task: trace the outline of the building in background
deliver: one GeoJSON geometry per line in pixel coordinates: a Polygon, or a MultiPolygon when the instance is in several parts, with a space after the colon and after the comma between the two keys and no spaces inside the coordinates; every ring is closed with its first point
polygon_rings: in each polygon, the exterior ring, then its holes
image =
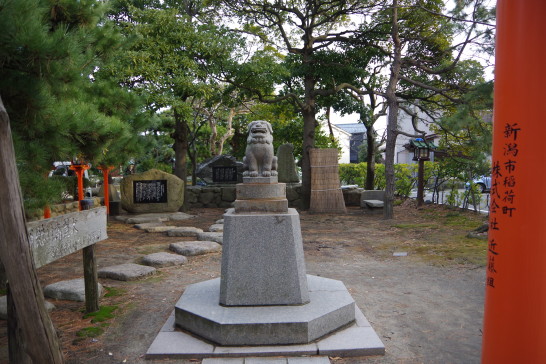
{"type": "Polygon", "coordinates": [[[340,128],[351,135],[350,138],[349,152],[350,156],[350,163],[357,163],[361,162],[359,159],[360,150],[366,138],[366,131],[365,126],[361,123],[345,123],[343,124],[336,124],[335,126],[340,128]]]}

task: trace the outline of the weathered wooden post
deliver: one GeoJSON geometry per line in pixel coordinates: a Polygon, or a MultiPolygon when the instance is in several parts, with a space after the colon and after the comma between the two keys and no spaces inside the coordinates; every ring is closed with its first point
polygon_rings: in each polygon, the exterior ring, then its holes
{"type": "Polygon", "coordinates": [[[64,362],[58,338],[50,318],[46,310],[42,290],[36,272],[26,227],[22,199],[10,126],[8,115],[0,97],[0,172],[0,184],[2,188],[0,192],[0,252],[10,286],[9,290],[13,304],[16,310],[8,320],[14,320],[17,328],[17,334],[13,332],[7,334],[12,341],[16,336],[19,341],[16,349],[19,354],[17,361],[11,361],[29,363],[28,357],[22,361],[18,358],[29,356],[33,363],[47,363],[54,364],[64,362]]]}

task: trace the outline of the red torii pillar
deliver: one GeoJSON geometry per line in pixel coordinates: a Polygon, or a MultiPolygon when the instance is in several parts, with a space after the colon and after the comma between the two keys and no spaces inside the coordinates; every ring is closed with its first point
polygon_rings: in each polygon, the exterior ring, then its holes
{"type": "Polygon", "coordinates": [[[90,166],[86,164],[73,164],[68,168],[75,171],[77,177],[78,189],[78,201],[80,201],[79,206],[79,208],[80,212],[82,209],[81,201],[83,200],[85,196],[83,190],[83,180],[84,172],[90,168],[90,166]]]}
{"type": "Polygon", "coordinates": [[[109,184],[108,179],[109,171],[115,168],[113,167],[115,166],[106,166],[102,165],[97,168],[102,171],[103,175],[103,185],[104,203],[105,207],[106,206],[108,215],[110,214],[109,193],[109,184]]]}
{"type": "Polygon", "coordinates": [[[546,0],[497,0],[497,34],[494,109],[494,132],[492,178],[484,321],[482,363],[546,363],[546,196],[545,179],[546,153],[543,149],[546,136],[546,75],[544,71],[546,56],[546,29],[543,18],[546,13],[546,0]]]}

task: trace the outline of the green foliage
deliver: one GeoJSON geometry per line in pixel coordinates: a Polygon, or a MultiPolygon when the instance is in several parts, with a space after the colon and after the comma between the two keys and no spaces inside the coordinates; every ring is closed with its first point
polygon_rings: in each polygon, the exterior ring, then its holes
{"type": "Polygon", "coordinates": [[[118,307],[117,305],[113,305],[111,306],[101,306],[99,310],[99,311],[94,312],[85,314],[83,318],[88,318],[92,317],[92,318],[91,322],[94,323],[103,322],[110,319],[114,318],[113,311],[115,311],[118,307]]]}
{"type": "MultiPolygon", "coordinates": [[[[395,194],[402,197],[408,197],[413,189],[416,187],[417,181],[418,164],[395,164],[395,194]]],[[[339,164],[340,181],[344,184],[355,184],[363,188],[365,184],[367,169],[366,170],[367,163],[364,162],[355,164],[339,164]]],[[[383,164],[376,164],[376,168],[374,182],[374,189],[384,190],[386,185],[385,176],[385,169],[383,164]]],[[[426,184],[432,179],[434,171],[437,167],[435,162],[425,162],[425,172],[424,179],[426,184]]]]}
{"type": "Polygon", "coordinates": [[[104,333],[104,329],[100,327],[96,327],[92,326],[94,327],[87,327],[80,330],[76,332],[76,336],[83,338],[92,338],[97,337],[103,334],[104,333]]]}
{"type": "Polygon", "coordinates": [[[103,17],[105,5],[102,1],[88,0],[75,2],[70,0],[24,0],[18,1],[0,0],[0,85],[1,95],[11,120],[11,124],[24,200],[27,208],[44,206],[58,201],[57,187],[47,185],[57,183],[46,178],[53,161],[70,160],[77,155],[82,156],[89,162],[98,164],[122,161],[136,144],[137,137],[139,98],[120,90],[119,85],[106,78],[99,80],[96,76],[111,54],[122,46],[120,36],[103,17]]]}
{"type": "Polygon", "coordinates": [[[106,291],[105,295],[104,296],[105,298],[112,297],[116,297],[121,296],[127,291],[125,290],[120,288],[114,287],[104,287],[106,291]]]}

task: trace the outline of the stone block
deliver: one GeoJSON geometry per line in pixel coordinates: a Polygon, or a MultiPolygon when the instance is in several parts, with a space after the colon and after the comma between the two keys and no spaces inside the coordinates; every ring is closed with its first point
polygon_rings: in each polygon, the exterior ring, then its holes
{"type": "MultiPolygon", "coordinates": [[[[76,279],[58,282],[48,285],[44,289],[44,296],[55,299],[77,301],[81,302],[85,301],[85,286],[84,279],[82,278],[80,279],[76,279]]],[[[103,287],[99,282],[98,286],[99,296],[101,296],[103,292],[103,287]]]]}
{"type": "Polygon", "coordinates": [[[244,364],[287,364],[287,359],[285,358],[258,358],[248,357],[250,358],[245,358],[245,360],[244,364]]]}
{"type": "Polygon", "coordinates": [[[297,305],[309,302],[309,294],[307,288],[299,215],[294,209],[290,209],[284,214],[240,214],[231,209],[224,216],[224,240],[222,258],[222,280],[220,302],[225,305],[297,305]]]}
{"type": "Polygon", "coordinates": [[[339,281],[313,276],[307,276],[309,288],[310,302],[304,305],[278,306],[249,306],[229,307],[219,304],[219,293],[220,279],[209,280],[188,286],[175,307],[175,319],[177,325],[196,334],[221,345],[274,345],[307,344],[348,324],[355,320],[355,303],[344,285],[339,281]]]}
{"type": "Polygon", "coordinates": [[[161,359],[166,358],[203,358],[209,356],[211,356],[214,350],[214,346],[199,339],[191,336],[183,332],[160,332],[149,348],[146,354],[147,358],[161,359]]]}
{"type": "Polygon", "coordinates": [[[224,226],[223,224],[214,224],[210,226],[209,229],[210,232],[223,232],[224,226]]]}
{"type": "Polygon", "coordinates": [[[256,183],[261,184],[269,184],[278,183],[278,176],[272,176],[268,177],[243,177],[243,183],[247,183],[252,184],[256,183]]]}
{"type": "Polygon", "coordinates": [[[212,241],[222,245],[223,241],[223,232],[204,232],[202,233],[198,233],[197,235],[197,239],[201,241],[212,241]]]}
{"type": "Polygon", "coordinates": [[[234,208],[235,212],[240,213],[250,213],[254,212],[267,213],[286,213],[288,210],[288,199],[254,199],[252,200],[236,200],[234,203],[234,208]]]}
{"type": "Polygon", "coordinates": [[[183,241],[185,242],[172,243],[169,245],[169,249],[174,252],[185,256],[192,256],[201,255],[209,253],[221,251],[221,245],[215,242],[211,241],[183,241]]]}
{"type": "Polygon", "coordinates": [[[330,364],[330,361],[328,356],[321,356],[319,357],[301,357],[287,358],[287,364],[330,364]]]}
{"type": "Polygon", "coordinates": [[[286,184],[282,183],[268,184],[237,184],[236,188],[237,196],[237,200],[264,199],[275,199],[280,198],[284,199],[286,196],[286,184]]]}
{"type": "Polygon", "coordinates": [[[147,276],[152,275],[156,272],[156,269],[152,267],[129,263],[128,264],[124,264],[102,268],[98,270],[98,276],[101,278],[108,278],[116,280],[125,281],[130,281],[139,279],[147,276]]]}
{"type": "Polygon", "coordinates": [[[384,202],[381,200],[364,200],[365,203],[367,207],[374,208],[380,208],[384,207],[384,202]]]}
{"type": "Polygon", "coordinates": [[[346,206],[360,206],[361,202],[361,192],[364,190],[357,188],[351,188],[347,189],[342,189],[343,195],[345,202],[346,206]]]}
{"type": "Polygon", "coordinates": [[[319,355],[338,356],[358,356],[381,355],[385,355],[385,348],[379,337],[371,327],[352,327],[345,329],[343,335],[334,334],[318,343],[319,355]]]}
{"type": "Polygon", "coordinates": [[[203,203],[204,204],[208,204],[212,202],[214,200],[215,196],[214,192],[210,191],[208,192],[204,192],[200,194],[199,198],[199,202],[203,203]]]}
{"type": "Polygon", "coordinates": [[[164,252],[159,252],[157,253],[150,254],[142,258],[144,259],[141,261],[146,265],[154,267],[162,267],[182,265],[187,263],[187,258],[181,255],[176,254],[172,254],[164,252]]]}
{"type": "Polygon", "coordinates": [[[132,213],[153,212],[177,212],[183,204],[184,200],[184,181],[174,175],[156,169],[152,169],[144,173],[125,176],[121,183],[121,198],[122,208],[127,211],[132,213]]]}
{"type": "MultiPolygon", "coordinates": [[[[383,190],[362,190],[361,193],[361,201],[368,200],[379,200],[384,201],[385,197],[385,191],[383,190]]],[[[362,204],[361,202],[361,207],[365,207],[362,204]]]]}
{"type": "Polygon", "coordinates": [[[167,231],[167,235],[173,237],[196,237],[198,234],[203,232],[203,230],[199,228],[193,227],[172,227],[171,225],[171,229],[167,231]]]}
{"type": "Polygon", "coordinates": [[[231,202],[235,201],[236,197],[236,188],[234,187],[224,187],[222,188],[221,197],[222,201],[227,202],[231,202]]]}

